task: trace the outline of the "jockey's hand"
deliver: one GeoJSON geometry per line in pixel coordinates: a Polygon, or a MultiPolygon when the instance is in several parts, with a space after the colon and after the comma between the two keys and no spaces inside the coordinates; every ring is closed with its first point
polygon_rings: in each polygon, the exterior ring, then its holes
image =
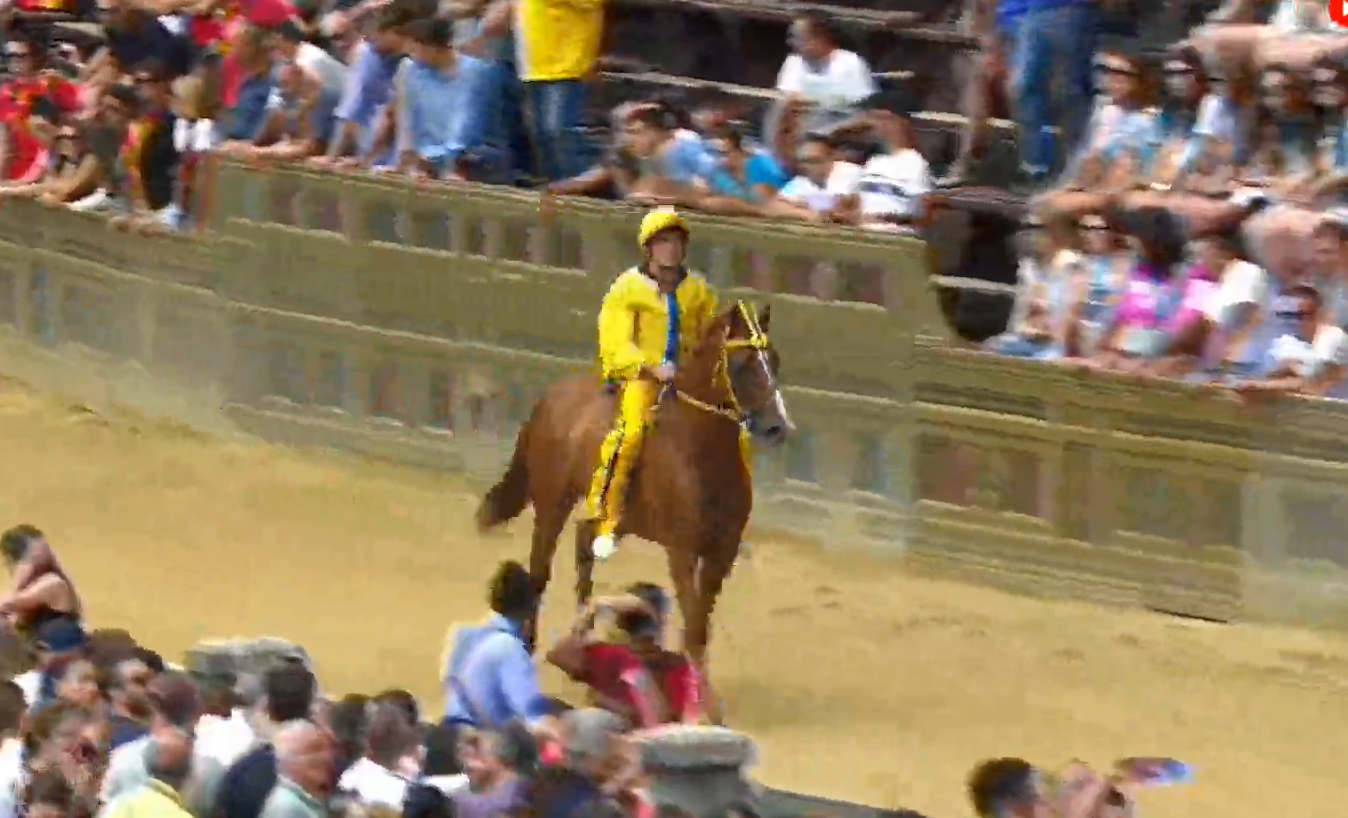
{"type": "Polygon", "coordinates": [[[673,364],[666,362],[651,368],[650,373],[654,379],[663,384],[667,384],[672,382],[675,376],[675,368],[673,364]]]}

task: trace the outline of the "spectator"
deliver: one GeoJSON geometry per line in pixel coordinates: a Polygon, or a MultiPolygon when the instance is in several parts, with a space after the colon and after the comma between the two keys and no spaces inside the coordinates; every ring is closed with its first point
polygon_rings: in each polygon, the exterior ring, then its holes
{"type": "Polygon", "coordinates": [[[88,212],[113,212],[124,209],[125,170],[123,160],[131,135],[131,126],[143,118],[143,102],[136,88],[131,85],[114,85],[99,101],[96,122],[85,133],[85,147],[93,162],[93,172],[90,179],[97,187],[86,195],[69,202],[71,209],[88,212]]]}
{"type": "Polygon", "coordinates": [[[1328,120],[1325,124],[1325,136],[1331,145],[1328,166],[1308,194],[1311,202],[1341,201],[1348,188],[1348,120],[1341,113],[1348,105],[1348,69],[1338,60],[1326,59],[1316,66],[1313,77],[1315,84],[1315,104],[1318,109],[1327,113],[1328,120]]]}
{"type": "Polygon", "coordinates": [[[30,525],[19,525],[0,535],[0,554],[12,573],[11,592],[0,601],[0,610],[12,626],[29,634],[39,654],[39,673],[32,678],[35,689],[28,691],[31,704],[45,703],[57,695],[58,668],[74,656],[83,655],[87,640],[82,621],[82,606],[79,595],[41,531],[30,525]]]}
{"type": "Polygon", "coordinates": [[[400,8],[389,5],[379,17],[374,33],[358,45],[347,77],[345,90],[335,113],[338,124],[337,133],[328,148],[327,159],[350,157],[359,159],[370,155],[374,146],[377,126],[391,97],[394,77],[404,57],[403,27],[409,20],[400,8]]]}
{"type": "Polygon", "coordinates": [[[154,674],[141,657],[134,654],[124,657],[113,657],[106,671],[108,692],[110,701],[109,716],[109,749],[113,750],[148,735],[148,722],[152,716],[147,694],[147,686],[154,674]]]}
{"type": "Polygon", "coordinates": [[[74,656],[59,664],[53,672],[56,678],[56,690],[58,698],[80,707],[92,710],[101,704],[102,698],[97,679],[95,667],[86,654],[74,656]]]}
{"type": "Polygon", "coordinates": [[[779,190],[776,199],[770,206],[770,214],[820,221],[826,218],[837,204],[839,197],[857,190],[863,171],[860,165],[837,159],[833,143],[829,137],[815,134],[807,136],[800,146],[797,157],[798,174],[779,190]]]}
{"type": "MultiPolygon", "coordinates": [[[[95,713],[65,701],[56,701],[34,716],[29,733],[25,739],[24,754],[28,761],[25,773],[30,779],[47,770],[58,772],[73,790],[76,801],[75,815],[91,815],[98,804],[99,777],[104,759],[99,751],[100,727],[95,713]]],[[[23,814],[27,805],[20,798],[19,814],[23,814]]],[[[32,794],[25,787],[24,798],[32,794]]]]}
{"type": "Polygon", "coordinates": [[[1236,382],[1233,387],[1243,398],[1252,399],[1275,394],[1298,393],[1319,397],[1342,399],[1348,395],[1345,385],[1345,366],[1348,362],[1348,342],[1343,329],[1327,321],[1320,292],[1311,284],[1298,284],[1289,289],[1285,298],[1280,301],[1278,318],[1295,323],[1293,331],[1279,337],[1274,341],[1267,358],[1267,371],[1261,378],[1236,382]]]}
{"type": "Polygon", "coordinates": [[[1259,127],[1257,145],[1250,170],[1243,181],[1251,184],[1268,186],[1279,194],[1303,194],[1315,180],[1319,156],[1320,114],[1312,105],[1313,100],[1308,84],[1283,64],[1267,66],[1261,80],[1263,95],[1264,118],[1259,127]]]}
{"type": "Polygon", "coordinates": [[[749,204],[760,205],[771,200],[789,179],[771,155],[750,145],[744,123],[732,122],[725,125],[718,135],[708,143],[708,149],[720,158],[709,176],[699,181],[708,188],[711,194],[718,197],[725,197],[749,204]]]}
{"type": "Polygon", "coordinates": [[[1086,255],[1083,261],[1085,272],[1069,299],[1070,311],[1067,321],[1075,337],[1070,340],[1066,352],[1069,357],[1089,358],[1094,355],[1105,332],[1112,322],[1117,303],[1128,274],[1126,255],[1120,252],[1121,242],[1119,235],[1099,216],[1087,216],[1081,220],[1086,255]]]}
{"type": "Polygon", "coordinates": [[[560,766],[545,769],[535,781],[530,795],[534,814],[541,818],[578,818],[583,815],[593,818],[618,818],[626,813],[615,796],[632,772],[633,749],[623,735],[624,723],[620,717],[605,710],[587,709],[567,712],[560,718],[564,757],[560,766]]]}
{"type": "Polygon", "coordinates": [[[978,818],[1037,818],[1054,813],[1047,797],[1046,787],[1042,777],[1027,761],[1015,758],[1000,758],[980,763],[971,774],[967,786],[969,798],[978,818]]]}
{"type": "Polygon", "coordinates": [[[194,789],[200,785],[192,779],[200,770],[191,734],[178,730],[157,732],[152,740],[139,751],[142,780],[118,795],[107,799],[101,818],[205,818],[207,813],[189,810],[188,804],[193,801],[194,789]]]}
{"type": "Polygon", "coordinates": [[[1172,319],[1179,314],[1184,301],[1184,282],[1179,273],[1185,257],[1185,243],[1173,216],[1165,210],[1153,208],[1127,215],[1123,223],[1126,232],[1138,241],[1137,261],[1124,288],[1120,303],[1111,326],[1100,343],[1094,363],[1101,367],[1141,373],[1169,349],[1171,339],[1167,332],[1172,319]]]}
{"type": "Polygon", "coordinates": [[[237,702],[227,718],[215,717],[203,717],[197,728],[197,744],[202,753],[216,760],[227,769],[252,749],[258,737],[251,722],[265,718],[263,680],[250,675],[239,680],[232,692],[237,702]]]}
{"type": "Polygon", "coordinates": [[[459,753],[459,737],[461,731],[448,724],[441,724],[434,727],[425,737],[421,779],[424,784],[435,788],[446,795],[451,795],[470,784],[464,772],[459,753]]]}
{"type": "Polygon", "coordinates": [[[574,177],[586,167],[586,151],[581,139],[580,122],[585,99],[585,83],[593,74],[601,43],[604,20],[604,0],[514,0],[516,49],[519,56],[518,70],[523,83],[527,117],[534,131],[535,157],[539,172],[548,182],[574,177]]]}
{"type": "Polygon", "coordinates": [[[1142,78],[1142,62],[1132,55],[1117,51],[1099,55],[1097,66],[1102,78],[1102,92],[1085,126],[1085,131],[1062,177],[1061,184],[1068,188],[1084,190],[1123,188],[1140,177],[1145,170],[1157,137],[1155,113],[1149,106],[1149,88],[1142,78]]]}
{"type": "Polygon", "coordinates": [[[460,742],[460,755],[468,780],[468,786],[457,791],[451,797],[456,818],[492,818],[501,814],[510,815],[521,805],[525,792],[525,781],[509,765],[506,749],[507,735],[496,733],[474,732],[463,737],[460,742]]]}
{"type": "Polygon", "coordinates": [[[327,725],[337,745],[338,759],[337,767],[342,776],[366,754],[365,740],[372,706],[371,698],[361,694],[349,694],[333,704],[329,711],[327,725]]]}
{"type": "Polygon", "coordinates": [[[289,20],[271,32],[271,40],[276,61],[276,82],[267,103],[268,113],[261,130],[253,136],[254,145],[233,144],[222,147],[222,151],[231,155],[256,161],[292,161],[319,155],[326,151],[335,124],[334,113],[346,82],[347,67],[314,44],[304,40],[304,33],[295,21],[289,20]]]}
{"type": "Polygon", "coordinates": [[[207,97],[210,91],[200,77],[190,76],[178,81],[174,96],[174,118],[173,147],[179,158],[174,189],[174,201],[164,213],[162,221],[164,226],[173,229],[181,229],[189,219],[199,217],[204,211],[201,206],[207,202],[207,185],[201,185],[202,177],[198,172],[203,158],[213,152],[219,145],[219,133],[214,102],[207,97]]]}
{"type": "Polygon", "coordinates": [[[165,211],[173,205],[179,155],[174,139],[175,121],[172,90],[165,66],[152,60],[136,68],[133,77],[140,101],[139,114],[131,124],[122,156],[122,166],[126,174],[125,197],[132,218],[160,224],[173,224],[173,215],[165,211]]]}
{"type": "Polygon", "coordinates": [[[1218,272],[1218,288],[1205,307],[1206,341],[1203,360],[1206,370],[1228,376],[1251,377],[1261,370],[1269,343],[1260,341],[1261,329],[1267,320],[1273,290],[1269,278],[1263,269],[1244,258],[1244,249],[1237,235],[1227,234],[1203,240],[1195,244],[1195,254],[1199,263],[1218,272]]]}
{"type": "Polygon", "coordinates": [[[666,651],[662,645],[669,602],[661,588],[642,583],[632,587],[626,595],[598,600],[592,608],[578,619],[571,633],[556,644],[548,653],[547,660],[573,679],[589,686],[599,705],[623,717],[633,728],[646,728],[668,723],[697,723],[701,718],[701,680],[695,668],[681,655],[666,651]],[[617,630],[616,639],[600,642],[592,636],[597,613],[612,616],[617,630]]]}
{"type": "Polygon", "coordinates": [[[539,688],[537,676],[525,635],[537,612],[537,602],[528,572],[516,562],[508,561],[500,565],[491,582],[489,600],[493,614],[485,625],[458,629],[443,664],[442,683],[446,697],[444,721],[452,726],[498,729],[517,719],[537,725],[549,716],[552,707],[539,688]]]}
{"type": "Polygon", "coordinates": [[[18,805],[23,776],[24,753],[22,736],[25,725],[24,718],[27,706],[23,691],[14,681],[0,682],[0,818],[12,818],[18,805]]]}
{"type": "Polygon", "coordinates": [[[924,199],[934,186],[928,162],[919,151],[909,118],[911,105],[904,95],[898,92],[889,92],[874,97],[864,104],[866,111],[862,122],[883,146],[882,151],[865,162],[856,194],[843,198],[834,216],[838,221],[874,229],[890,231],[908,228],[922,217],[924,199]]]}
{"type": "Polygon", "coordinates": [[[274,739],[277,776],[276,783],[268,795],[260,814],[264,818],[328,818],[327,802],[330,795],[336,758],[333,743],[316,725],[302,721],[293,721],[281,727],[274,739]]]}
{"type": "Polygon", "coordinates": [[[167,748],[175,759],[180,751],[187,753],[189,769],[183,775],[186,786],[174,787],[183,793],[186,808],[197,818],[211,818],[224,771],[220,763],[201,751],[191,738],[201,714],[201,697],[189,677],[180,672],[171,671],[156,676],[146,691],[152,714],[149,736],[120,747],[110,758],[108,770],[103,782],[102,799],[105,804],[136,790],[154,777],[153,767],[162,748],[167,748]]]}
{"type": "Polygon", "coordinates": [[[1026,182],[1036,185],[1043,183],[1057,162],[1057,154],[1072,149],[1078,144],[1090,114],[1090,102],[1094,85],[1091,68],[1094,45],[1094,5],[1086,0],[998,0],[996,13],[997,27],[1009,41],[1008,56],[1012,109],[1017,124],[1022,173],[1026,182]],[[1049,130],[1053,124],[1062,124],[1061,149],[1056,151],[1049,130]],[[1055,107],[1055,91],[1062,96],[1055,107]]]}
{"type": "Polygon", "coordinates": [[[407,26],[408,49],[412,58],[403,65],[395,79],[399,170],[431,178],[504,179],[508,169],[503,165],[505,157],[499,147],[484,144],[489,119],[497,113],[492,65],[475,58],[456,53],[452,46],[452,25],[444,19],[422,19],[407,26]]]}
{"type": "Polygon", "coordinates": [[[263,743],[239,758],[227,771],[221,784],[216,811],[219,818],[258,818],[278,780],[277,748],[270,739],[275,732],[294,722],[302,722],[310,718],[316,695],[316,683],[311,671],[301,663],[290,662],[271,669],[266,675],[264,683],[264,700],[266,724],[260,725],[258,731],[263,743]]]}
{"type": "Polygon", "coordinates": [[[101,6],[107,10],[104,27],[107,46],[95,56],[89,71],[94,74],[103,74],[99,70],[105,62],[111,65],[114,76],[128,74],[149,60],[156,60],[163,65],[166,78],[171,80],[190,72],[193,48],[187,38],[173,33],[152,13],[137,6],[133,0],[99,0],[101,6]]]}
{"type": "Polygon", "coordinates": [[[793,51],[783,62],[776,81],[776,88],[783,96],[778,106],[799,106],[804,116],[802,127],[804,131],[812,131],[837,124],[847,119],[859,103],[875,94],[877,90],[870,68],[862,58],[854,52],[839,47],[837,35],[830,20],[821,13],[811,12],[796,19],[791,26],[790,43],[793,51]]]}
{"type": "MultiPolygon", "coordinates": [[[[25,788],[26,792],[21,795],[22,802],[26,805],[24,814],[29,818],[68,818],[79,813],[74,790],[58,769],[48,768],[34,774],[25,788]]],[[[2,808],[8,810],[3,814],[8,818],[14,815],[14,804],[11,803],[2,808]]]]}
{"type": "Polygon", "coordinates": [[[1167,187],[1179,183],[1188,174],[1198,169],[1205,158],[1213,160],[1210,164],[1228,165],[1234,160],[1236,133],[1236,111],[1228,98],[1211,93],[1200,54],[1191,45],[1174,50],[1164,64],[1166,80],[1166,101],[1155,121],[1159,146],[1150,174],[1154,184],[1167,187]]]}
{"type": "Polygon", "coordinates": [[[340,776],[337,786],[339,791],[353,795],[366,805],[382,805],[400,811],[408,794],[409,782],[419,774],[419,760],[416,756],[419,746],[417,733],[397,707],[390,704],[377,704],[370,717],[365,742],[365,754],[340,776]]]}
{"type": "Polygon", "coordinates": [[[631,200],[654,204],[669,204],[689,197],[696,179],[710,177],[716,171],[716,159],[696,134],[681,134],[677,115],[667,106],[653,103],[636,107],[629,113],[623,136],[624,146],[637,164],[638,173],[627,196],[631,200]]]}
{"type": "Polygon", "coordinates": [[[46,57],[37,39],[20,35],[5,42],[4,49],[7,66],[13,78],[0,87],[0,125],[3,129],[4,141],[0,162],[3,167],[3,186],[34,184],[43,177],[49,166],[50,145],[62,118],[78,110],[82,105],[76,85],[59,77],[43,73],[46,57]]]}
{"type": "Polygon", "coordinates": [[[1315,265],[1318,274],[1315,283],[1325,303],[1326,314],[1330,321],[1340,326],[1348,326],[1348,208],[1335,207],[1321,215],[1312,233],[1315,265]]]}
{"type": "Polygon", "coordinates": [[[267,44],[267,31],[257,27],[247,27],[237,36],[235,49],[230,54],[237,76],[234,82],[233,100],[225,97],[228,111],[222,131],[224,140],[250,142],[260,134],[267,116],[267,106],[274,89],[271,58],[267,44]]]}
{"type": "Polygon", "coordinates": [[[372,702],[377,705],[391,705],[402,715],[409,726],[415,728],[420,726],[420,706],[415,697],[407,689],[391,688],[378,693],[372,698],[372,702]]]}

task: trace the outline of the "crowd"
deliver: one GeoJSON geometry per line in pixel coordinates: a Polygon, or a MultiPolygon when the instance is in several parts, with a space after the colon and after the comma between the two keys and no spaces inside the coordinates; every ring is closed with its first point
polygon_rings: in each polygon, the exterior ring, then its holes
{"type": "MultiPolygon", "coordinates": [[[[0,534],[0,553],[13,578],[0,606],[6,625],[0,641],[0,686],[0,818],[627,818],[750,818],[767,813],[761,787],[745,775],[755,750],[747,736],[704,723],[708,688],[687,658],[664,647],[668,603],[661,587],[639,582],[621,596],[600,599],[579,615],[570,632],[543,650],[545,660],[585,687],[591,705],[576,709],[541,692],[532,651],[537,605],[530,576],[517,562],[503,562],[489,583],[487,619],[477,625],[452,627],[440,671],[445,700],[443,719],[430,722],[417,698],[403,689],[325,696],[306,651],[282,640],[268,639],[266,652],[248,657],[222,645],[201,646],[184,656],[186,669],[168,662],[121,629],[85,630],[80,595],[41,531],[23,524],[0,534]]],[[[969,778],[969,797],[980,818],[1053,815],[1057,818],[1122,818],[1132,812],[1131,790],[1157,775],[1151,761],[1102,776],[1081,763],[1053,775],[1019,759],[1003,758],[979,763],[969,778]]]]}

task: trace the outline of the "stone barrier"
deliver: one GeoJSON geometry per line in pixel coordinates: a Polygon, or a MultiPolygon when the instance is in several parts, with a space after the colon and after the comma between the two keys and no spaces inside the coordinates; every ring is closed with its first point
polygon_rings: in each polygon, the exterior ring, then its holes
{"type": "MultiPolygon", "coordinates": [[[[727,295],[773,305],[772,337],[783,355],[787,401],[802,432],[788,447],[756,462],[756,528],[786,530],[837,547],[863,548],[900,557],[905,570],[978,582],[1043,596],[1065,596],[1224,620],[1262,620],[1348,629],[1348,414],[1343,403],[1287,399],[1256,410],[1188,385],[1096,375],[952,348],[927,278],[927,248],[909,237],[694,216],[693,260],[727,295]]],[[[499,476],[517,427],[546,383],[592,365],[595,313],[611,276],[636,260],[636,209],[585,200],[558,202],[543,215],[533,194],[465,185],[419,190],[399,182],[224,166],[210,234],[148,238],[110,231],[92,217],[13,202],[0,211],[0,319],[27,342],[62,350],[80,347],[220,401],[242,429],[284,443],[332,447],[452,471],[485,483],[499,476]]]]}

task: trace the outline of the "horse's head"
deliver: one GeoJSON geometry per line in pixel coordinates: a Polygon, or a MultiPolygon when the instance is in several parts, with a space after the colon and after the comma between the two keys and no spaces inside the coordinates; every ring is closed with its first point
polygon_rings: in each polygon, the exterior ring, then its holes
{"type": "Polygon", "coordinates": [[[752,304],[737,300],[710,328],[702,353],[723,369],[727,379],[732,403],[749,432],[768,445],[778,445],[796,430],[788,414],[777,381],[780,360],[767,335],[770,318],[770,308],[765,308],[759,317],[752,304]]]}

